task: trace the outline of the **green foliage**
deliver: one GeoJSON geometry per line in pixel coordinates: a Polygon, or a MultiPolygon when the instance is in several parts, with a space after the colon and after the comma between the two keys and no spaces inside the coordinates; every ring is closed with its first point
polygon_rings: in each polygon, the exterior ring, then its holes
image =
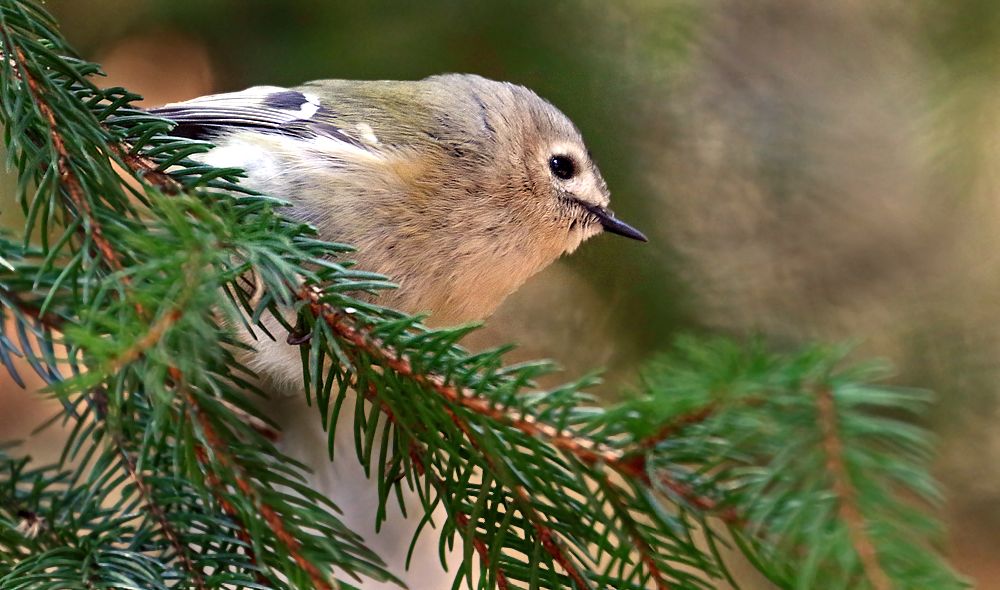
{"type": "Polygon", "coordinates": [[[938,492],[925,467],[931,456],[930,437],[916,423],[932,401],[928,392],[875,385],[887,372],[878,364],[842,370],[844,350],[816,348],[785,356],[769,354],[758,344],[742,347],[723,341],[709,343],[682,341],[673,354],[651,365],[644,388],[657,394],[629,403],[619,421],[641,417],[624,428],[634,432],[713,406],[712,416],[678,426],[669,438],[659,443],[650,468],[675,473],[675,479],[715,500],[741,519],[730,531],[757,567],[779,586],[793,588],[860,588],[875,565],[897,584],[915,588],[957,588],[962,586],[927,543],[939,539],[938,526],[923,509],[939,502],[938,492]],[[858,555],[868,547],[877,552],[877,560],[866,564],[858,555]]]}
{"type": "Polygon", "coordinates": [[[0,238],[0,360],[16,377],[15,356],[24,357],[64,406],[57,419],[72,425],[61,465],[35,469],[28,460],[0,456],[0,588],[330,588],[363,578],[393,579],[388,570],[336,516],[335,507],[305,484],[305,468],[280,453],[266,436],[267,417],[255,410],[253,376],[239,362],[238,328],[271,338],[261,320],[271,317],[301,349],[306,390],[332,438],[339,414],[350,412],[358,457],[378,489],[380,523],[390,502],[404,502],[404,487],[417,491],[418,503],[406,509],[427,516],[442,505],[449,518],[439,530],[442,549],[460,542],[465,554],[454,582],[480,588],[713,588],[730,577],[720,548],[732,542],[770,579],[787,588],[962,587],[929,545],[937,531],[925,508],[937,498],[927,472],[928,436],[915,422],[929,400],[923,393],[872,386],[870,370],[840,371],[841,351],[817,349],[786,356],[720,341],[688,342],[649,370],[641,392],[617,408],[595,408],[584,392],[592,378],[544,392],[533,386],[548,364],[503,365],[503,349],[471,354],[456,344],[472,327],[430,330],[417,319],[374,304],[372,294],[391,286],[386,279],[351,267],[348,247],[319,241],[309,227],[281,217],[281,202],[240,189],[238,170],[214,170],[191,158],[211,145],[167,136],[169,124],[128,106],[137,98],[123,89],[98,90],[89,79],[99,68],[74,57],[46,15],[27,0],[0,0],[0,119],[26,222],[23,236],[0,238]]]}

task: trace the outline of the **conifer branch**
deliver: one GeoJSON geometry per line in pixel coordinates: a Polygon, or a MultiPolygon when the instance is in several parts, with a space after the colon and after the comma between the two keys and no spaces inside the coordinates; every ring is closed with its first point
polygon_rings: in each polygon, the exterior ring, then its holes
{"type": "Polygon", "coordinates": [[[113,153],[139,178],[147,181],[163,193],[169,195],[181,194],[184,190],[183,185],[161,169],[150,159],[134,151],[132,147],[125,143],[109,145],[113,153]]]}
{"type": "Polygon", "coordinates": [[[138,339],[119,355],[110,361],[105,372],[109,374],[117,373],[127,365],[139,359],[146,351],[159,343],[166,332],[174,326],[181,318],[183,314],[181,307],[177,307],[169,310],[153,323],[145,334],[138,339]]]}
{"type": "MultiPolygon", "coordinates": [[[[59,129],[58,117],[42,95],[39,85],[28,69],[25,53],[5,34],[3,47],[10,48],[17,57],[14,64],[18,72],[18,78],[26,84],[32,99],[48,126],[48,135],[56,153],[56,163],[61,184],[65,189],[70,202],[86,223],[79,228],[92,242],[100,257],[113,272],[122,272],[124,265],[93,211],[90,201],[75,173],[69,164],[71,157],[59,129]]],[[[287,531],[278,513],[260,499],[237,464],[224,450],[220,440],[203,412],[198,410],[197,399],[189,394],[186,401],[194,408],[205,437],[213,448],[212,455],[237,474],[236,481],[239,491],[249,497],[298,565],[307,573],[316,590],[332,590],[337,587],[324,580],[320,570],[301,554],[299,541],[287,531]]],[[[112,441],[118,448],[126,470],[187,571],[198,588],[204,588],[204,581],[179,540],[178,533],[169,523],[127,450],[120,432],[110,428],[112,441]]],[[[183,297],[176,308],[170,310],[153,323],[143,336],[106,364],[103,373],[116,374],[143,356],[146,351],[159,343],[167,331],[173,327],[182,316],[183,297]]],[[[181,185],[161,171],[148,169],[153,165],[148,159],[110,144],[109,149],[120,157],[133,170],[142,169],[144,177],[157,187],[173,193],[178,193],[181,185]]],[[[95,399],[98,417],[105,422],[107,403],[95,399]]],[[[132,285],[130,277],[123,273],[119,279],[125,288],[124,298],[132,285]]],[[[167,370],[177,384],[183,380],[179,370],[171,366],[167,370]]],[[[134,307],[140,318],[148,316],[142,305],[137,302],[134,307]]],[[[246,528],[241,524],[240,534],[246,542],[251,540],[246,528]]],[[[223,510],[231,514],[232,504],[224,503],[223,510]]],[[[252,544],[248,544],[251,560],[255,561],[252,551],[252,544]]],[[[38,318],[38,311],[25,307],[31,312],[38,318]]],[[[200,452],[198,458],[205,458],[207,454],[200,452]]]]}
{"type": "MultiPolygon", "coordinates": [[[[203,438],[214,459],[224,468],[233,471],[236,486],[239,492],[249,499],[275,533],[279,541],[283,543],[296,563],[308,576],[315,590],[339,590],[339,584],[327,580],[318,567],[301,553],[301,543],[289,531],[279,514],[262,499],[238,461],[232,457],[226,449],[226,444],[216,431],[195,397],[189,392],[184,392],[183,396],[193,413],[193,417],[200,426],[203,438]]],[[[173,370],[171,376],[175,383],[182,387],[183,378],[179,371],[173,370]]]]}
{"type": "MultiPolygon", "coordinates": [[[[179,533],[166,516],[165,510],[156,499],[152,489],[138,469],[135,460],[129,452],[126,442],[119,429],[109,428],[112,442],[117,448],[127,472],[141,495],[146,506],[155,519],[180,560],[183,567],[189,574],[197,590],[208,590],[201,572],[195,565],[187,547],[182,541],[179,533]]],[[[92,402],[96,410],[96,414],[101,421],[107,423],[107,397],[103,389],[97,388],[92,395],[92,402]]]]}
{"type": "MultiPolygon", "coordinates": [[[[207,590],[201,571],[195,566],[188,549],[181,540],[178,531],[170,522],[163,507],[156,499],[149,484],[139,471],[121,431],[108,423],[108,406],[107,393],[98,386],[88,396],[89,404],[94,408],[97,418],[105,427],[110,435],[111,442],[116,448],[129,477],[141,495],[145,505],[155,519],[180,560],[184,568],[189,574],[197,590],[207,590]]],[[[18,304],[19,309],[32,317],[49,330],[58,331],[62,324],[61,319],[48,314],[42,314],[38,307],[25,304],[17,298],[15,294],[0,288],[6,301],[18,304]]],[[[133,346],[126,355],[120,356],[121,366],[133,361],[147,348],[155,343],[166,327],[154,328],[149,331],[156,336],[144,339],[142,347],[133,346]]],[[[38,516],[29,512],[25,513],[25,523],[37,520],[38,516]]],[[[165,316],[161,322],[169,318],[165,316]]]]}
{"type": "MultiPolygon", "coordinates": [[[[572,580],[578,590],[583,590],[590,587],[581,573],[580,567],[574,563],[565,548],[564,544],[546,520],[534,509],[531,496],[523,485],[512,484],[510,488],[517,502],[518,508],[527,518],[531,523],[543,547],[549,554],[563,569],[572,580]]],[[[446,407],[446,412],[454,423],[473,447],[480,453],[487,467],[494,473],[494,477],[499,478],[502,473],[497,464],[497,459],[484,449],[467,423],[450,409],[446,407]]],[[[432,376],[431,380],[440,385],[440,381],[432,376]]]]}
{"type": "MultiPolygon", "coordinates": [[[[103,259],[113,271],[122,271],[123,264],[110,241],[105,238],[101,224],[94,215],[89,202],[78,179],[68,164],[70,157],[60,132],[57,117],[47,102],[42,98],[38,83],[30,73],[26,65],[27,61],[22,49],[5,36],[4,43],[6,47],[13,48],[20,79],[25,82],[36,105],[49,126],[49,135],[58,155],[57,162],[60,177],[71,201],[86,221],[86,231],[103,259]]],[[[186,548],[181,542],[177,531],[166,517],[164,510],[155,499],[150,488],[136,467],[134,459],[130,456],[120,431],[116,428],[109,428],[113,444],[118,448],[123,464],[161,529],[199,590],[206,588],[202,575],[191,559],[186,548]]],[[[149,348],[156,345],[166,331],[176,323],[182,313],[180,308],[175,308],[157,320],[143,337],[109,363],[107,373],[116,373],[137,359],[149,348]]],[[[106,423],[107,402],[97,398],[102,394],[100,388],[91,395],[99,418],[106,423]]],[[[141,317],[146,313],[140,304],[136,303],[134,307],[141,317]]],[[[130,284],[130,278],[124,274],[120,279],[127,288],[130,284]]],[[[139,158],[132,158],[132,162],[146,164],[139,158]]]]}
{"type": "MultiPolygon", "coordinates": [[[[144,503],[158,524],[180,560],[183,567],[190,575],[197,590],[207,590],[201,571],[195,565],[187,548],[181,540],[178,531],[170,522],[163,507],[156,499],[150,486],[139,471],[121,431],[108,423],[108,406],[107,393],[99,387],[91,391],[88,397],[98,419],[103,424],[110,434],[111,443],[116,447],[124,467],[143,499],[144,503]]],[[[137,359],[148,348],[156,344],[162,335],[180,315],[180,310],[173,310],[155,323],[146,335],[110,364],[112,371],[116,372],[129,363],[137,359]]],[[[62,319],[49,314],[42,314],[39,307],[26,304],[14,293],[0,286],[0,291],[5,301],[14,303],[24,313],[32,317],[49,330],[58,332],[63,324],[62,319]]]]}
{"type": "MultiPolygon", "coordinates": [[[[215,500],[219,505],[225,515],[231,519],[237,528],[236,535],[244,544],[250,563],[255,567],[260,567],[260,563],[255,551],[252,536],[239,512],[224,494],[225,487],[214,466],[210,460],[204,446],[199,444],[195,448],[195,454],[198,462],[204,471],[205,479],[215,500]]],[[[258,570],[254,575],[257,582],[266,586],[270,581],[258,570]]]]}
{"type": "Polygon", "coordinates": [[[631,540],[634,544],[641,560],[646,566],[655,585],[657,590],[672,590],[672,586],[668,582],[656,563],[653,551],[636,528],[628,512],[628,507],[624,505],[620,498],[621,488],[605,474],[601,480],[601,484],[607,495],[611,506],[615,513],[629,533],[631,540]]]}
{"type": "MultiPolygon", "coordinates": [[[[416,440],[411,440],[409,446],[409,455],[416,468],[418,475],[428,478],[440,498],[447,492],[447,483],[432,472],[431,463],[427,456],[427,450],[420,445],[416,440]]],[[[457,525],[456,529],[462,537],[464,543],[471,543],[479,556],[480,561],[484,569],[490,568],[489,547],[479,536],[473,528],[471,537],[466,535],[470,524],[469,514],[457,509],[454,516],[457,525]]],[[[363,394],[368,401],[379,406],[381,411],[391,423],[399,425],[394,414],[386,402],[379,397],[377,389],[372,383],[363,390],[363,394]]],[[[509,590],[509,585],[506,575],[501,566],[497,565],[494,568],[497,590],[509,590]]]]}
{"type": "Polygon", "coordinates": [[[407,359],[399,355],[377,339],[368,337],[351,322],[346,314],[322,302],[322,293],[314,287],[305,286],[299,289],[299,298],[309,304],[314,316],[323,318],[331,328],[346,340],[385,362],[400,375],[411,379],[416,383],[429,388],[451,403],[462,406],[482,416],[511,426],[530,436],[542,437],[555,447],[574,455],[582,461],[590,464],[605,463],[611,465],[617,464],[624,456],[621,451],[602,445],[591,439],[563,431],[551,425],[539,421],[531,415],[514,416],[465,388],[460,388],[447,384],[444,378],[439,375],[415,372],[407,359]]]}
{"type": "MultiPolygon", "coordinates": [[[[192,409],[214,457],[226,468],[235,471],[237,488],[252,501],[298,565],[308,574],[316,590],[334,590],[335,586],[327,582],[317,567],[301,554],[299,541],[288,532],[278,514],[261,500],[237,462],[229,456],[221,439],[216,433],[193,395],[184,396],[192,409]]],[[[72,201],[86,220],[89,234],[102,258],[113,271],[122,271],[123,265],[113,246],[104,236],[101,225],[93,214],[89,202],[78,180],[68,165],[69,157],[54,112],[41,97],[37,84],[24,65],[25,59],[21,48],[14,45],[22,78],[26,81],[35,101],[50,127],[50,136],[59,156],[58,163],[60,175],[72,201]]],[[[109,364],[107,372],[113,374],[140,357],[146,350],[159,342],[166,331],[172,327],[182,315],[181,308],[171,310],[152,324],[148,332],[109,364]]],[[[146,170],[145,176],[158,186],[176,192],[180,189],[178,183],[156,170],[150,170],[150,160],[126,153],[125,162],[135,169],[146,170]]],[[[148,498],[148,489],[134,467],[124,448],[119,445],[129,471],[140,491],[148,498]]],[[[188,558],[183,562],[200,588],[203,584],[199,573],[188,558]]],[[[167,524],[163,531],[173,544],[177,545],[176,531],[168,525],[165,518],[159,518],[160,524],[167,524]]],[[[182,383],[183,377],[175,367],[169,367],[169,372],[175,383],[182,383]]],[[[150,509],[162,517],[162,509],[151,502],[150,509]]],[[[130,277],[123,275],[121,279],[126,288],[130,287],[130,277]]],[[[136,309],[140,316],[147,315],[137,302],[136,309]]],[[[180,556],[186,557],[186,553],[178,546],[180,556]]],[[[241,531],[247,536],[245,526],[241,531]]]]}
{"type": "MultiPolygon", "coordinates": [[[[482,565],[484,569],[489,569],[491,566],[489,555],[489,549],[485,542],[474,534],[471,540],[475,550],[478,554],[482,565]]],[[[500,590],[508,590],[509,586],[506,576],[503,570],[498,567],[495,572],[496,580],[496,587],[500,590]]],[[[465,529],[469,526],[470,522],[469,516],[464,512],[458,511],[455,516],[456,523],[461,529],[465,529]]],[[[443,489],[442,484],[440,480],[436,480],[435,487],[439,489],[439,495],[443,489]]]]}
{"type": "MultiPolygon", "coordinates": [[[[5,35],[3,45],[13,49],[13,54],[17,56],[15,63],[20,79],[26,83],[34,103],[38,108],[49,127],[49,137],[57,153],[57,165],[60,178],[70,200],[77,209],[80,215],[86,220],[89,234],[96,248],[113,271],[121,271],[123,266],[110,242],[105,238],[101,224],[93,214],[89,200],[82,187],[79,180],[69,165],[70,157],[63,138],[59,131],[59,127],[56,116],[47,101],[43,100],[37,81],[28,70],[27,61],[23,49],[5,35]]],[[[122,278],[123,282],[128,283],[128,276],[122,278]]]]}
{"type": "MultiPolygon", "coordinates": [[[[322,301],[321,293],[318,289],[305,286],[298,290],[300,298],[309,303],[312,313],[324,320],[331,329],[343,338],[374,357],[382,360],[398,374],[432,390],[449,402],[466,408],[486,418],[515,428],[527,435],[542,438],[554,447],[571,455],[583,463],[593,467],[609,467],[626,477],[650,487],[652,480],[646,469],[645,452],[687,425],[693,424],[710,417],[716,408],[714,402],[689,415],[681,416],[666,425],[655,435],[641,441],[638,447],[642,452],[627,453],[604,445],[590,438],[574,434],[545,423],[528,414],[514,415],[509,410],[497,406],[466,388],[451,386],[439,374],[415,372],[407,359],[399,355],[378,339],[368,336],[351,322],[350,317],[322,301]]],[[[712,514],[728,524],[736,525],[744,521],[733,508],[718,511],[716,502],[695,492],[688,486],[675,481],[667,472],[657,474],[657,481],[696,508],[712,514]]],[[[453,412],[447,411],[466,436],[471,436],[467,425],[460,421],[453,412]]],[[[554,543],[546,546],[547,551],[557,547],[554,543]]],[[[564,555],[552,556],[565,561],[564,555]]]]}
{"type": "Polygon", "coordinates": [[[632,453],[639,454],[647,452],[663,442],[680,433],[684,428],[704,421],[716,413],[719,409],[718,403],[713,401],[706,404],[700,408],[672,419],[664,424],[653,434],[642,439],[632,453]]]}
{"type": "MultiPolygon", "coordinates": [[[[369,337],[347,320],[347,314],[340,313],[331,307],[322,303],[320,291],[305,286],[298,292],[308,303],[316,316],[326,321],[328,326],[343,338],[374,357],[378,358],[399,374],[433,390],[449,402],[464,405],[490,418],[507,420],[507,415],[501,410],[493,407],[486,401],[464,393],[449,385],[438,375],[415,372],[407,359],[397,354],[378,339],[369,337]]],[[[534,509],[528,492],[522,486],[514,484],[510,487],[518,503],[518,507],[532,523],[543,547],[571,578],[578,589],[583,590],[590,587],[584,579],[578,566],[572,562],[552,530],[534,509]]],[[[446,410],[451,419],[468,440],[480,453],[493,472],[498,473],[494,458],[485,452],[468,425],[452,411],[446,410]]],[[[592,441],[570,437],[556,432],[555,439],[564,447],[590,458],[596,455],[592,448],[596,446],[592,441]]],[[[513,420],[512,425],[526,429],[528,434],[556,431],[547,425],[541,427],[537,421],[513,420]]],[[[607,455],[617,459],[617,454],[608,450],[607,455]]]]}
{"type": "Polygon", "coordinates": [[[838,511],[849,532],[852,543],[862,565],[863,576],[871,582],[874,590],[892,590],[893,585],[879,562],[877,551],[867,532],[865,519],[856,502],[856,493],[843,458],[843,445],[840,438],[837,411],[832,392],[829,387],[820,387],[816,392],[816,404],[820,429],[822,434],[822,445],[826,458],[826,470],[832,480],[832,490],[838,502],[838,511]]]}

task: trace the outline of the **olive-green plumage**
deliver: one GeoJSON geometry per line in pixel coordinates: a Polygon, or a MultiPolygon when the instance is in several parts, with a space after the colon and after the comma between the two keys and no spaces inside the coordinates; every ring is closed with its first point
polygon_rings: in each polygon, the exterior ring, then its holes
{"type": "Polygon", "coordinates": [[[606,184],[589,156],[578,130],[560,111],[524,87],[468,75],[442,75],[415,82],[319,80],[294,89],[263,87],[171,105],[155,111],[180,123],[180,129],[212,137],[219,147],[205,157],[209,163],[246,168],[250,187],[293,202],[292,215],[314,224],[324,238],[355,245],[360,267],[390,276],[401,288],[382,296],[381,303],[410,312],[427,312],[435,323],[452,323],[483,318],[526,279],[609,224],[623,226],[606,211],[609,199],[606,184]],[[553,172],[552,158],[566,159],[573,170],[562,179],[553,172]]]}

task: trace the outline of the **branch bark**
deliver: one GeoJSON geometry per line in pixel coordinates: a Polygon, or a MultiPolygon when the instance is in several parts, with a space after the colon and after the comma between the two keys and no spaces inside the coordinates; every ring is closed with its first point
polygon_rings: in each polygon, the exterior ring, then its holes
{"type": "Polygon", "coordinates": [[[892,590],[893,586],[892,582],[880,564],[875,546],[866,529],[865,518],[857,503],[856,491],[844,460],[843,447],[838,428],[838,417],[833,392],[829,387],[822,387],[817,392],[816,401],[824,451],[826,456],[827,471],[833,481],[833,491],[838,499],[838,510],[840,517],[847,526],[851,541],[858,556],[865,576],[871,583],[875,590],[892,590]]]}

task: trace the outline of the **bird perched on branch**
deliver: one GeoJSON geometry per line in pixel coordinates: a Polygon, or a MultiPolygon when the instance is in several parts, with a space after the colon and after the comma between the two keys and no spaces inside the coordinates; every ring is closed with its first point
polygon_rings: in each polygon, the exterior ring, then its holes
{"type": "MultiPolygon", "coordinates": [[[[247,187],[291,202],[289,215],[314,225],[323,239],[355,245],[358,267],[389,276],[400,288],[379,295],[378,303],[410,313],[429,313],[431,323],[444,324],[483,319],[531,276],[602,230],[645,242],[644,235],[609,211],[609,190],[575,126],[562,112],[527,88],[471,75],[451,74],[414,81],[317,81],[295,88],[260,86],[240,92],[213,95],[152,109],[151,113],[175,121],[174,135],[212,141],[216,147],[201,157],[212,166],[244,168],[247,187]]],[[[344,508],[347,523],[369,532],[369,543],[387,559],[405,555],[412,531],[391,530],[373,538],[375,484],[366,482],[358,465],[345,459],[330,464],[320,421],[299,396],[277,405],[286,452],[313,467],[316,483],[344,508]]],[[[299,351],[283,341],[259,341],[249,363],[271,387],[298,393],[302,381],[299,351]]],[[[415,590],[450,586],[449,577],[437,574],[436,541],[430,540],[414,562],[418,571],[407,576],[415,590]],[[430,559],[418,559],[423,550],[430,559]]],[[[353,450],[350,427],[338,428],[337,445],[353,450]]]]}

